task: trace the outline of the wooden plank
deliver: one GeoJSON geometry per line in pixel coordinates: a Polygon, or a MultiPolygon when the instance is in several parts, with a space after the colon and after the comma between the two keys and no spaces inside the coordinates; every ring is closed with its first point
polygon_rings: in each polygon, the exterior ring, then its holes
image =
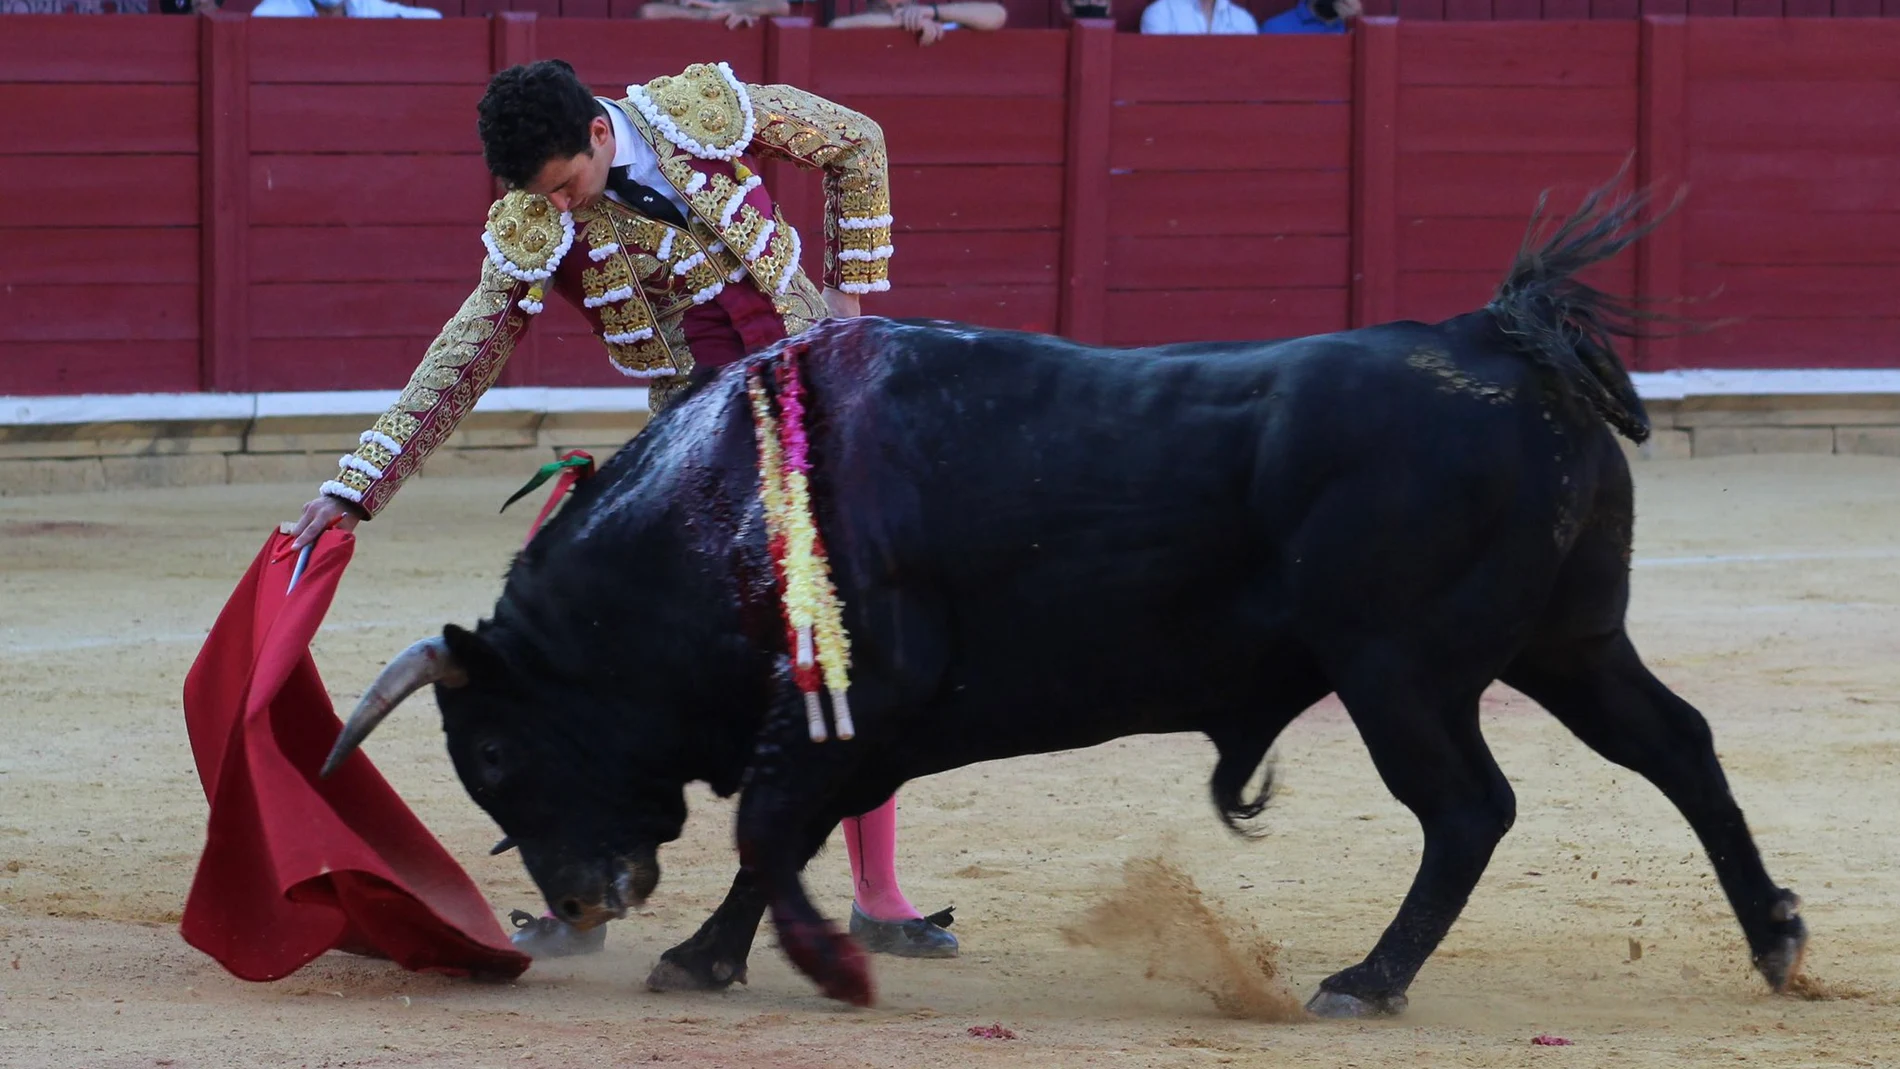
{"type": "Polygon", "coordinates": [[[727,62],[742,81],[760,82],[765,70],[765,32],[762,26],[730,31],[720,22],[665,20],[559,18],[541,20],[537,30],[540,57],[566,59],[586,82],[614,86],[614,97],[624,96],[624,86],[679,72],[692,63],[727,62]]]}
{"type": "Polygon", "coordinates": [[[1900,318],[1861,318],[1832,320],[1801,320],[1751,319],[1747,323],[1683,339],[1682,358],[1686,367],[1771,367],[1872,368],[1893,366],[1894,352],[1900,352],[1900,318]]]}
{"type": "Polygon", "coordinates": [[[1688,14],[1693,16],[1706,17],[1727,17],[1735,15],[1735,0],[1688,0],[1688,14]]]}
{"type": "Polygon", "coordinates": [[[1538,22],[1505,26],[1449,22],[1405,27],[1399,38],[1399,84],[1406,86],[1561,87],[1627,88],[1636,82],[1636,26],[1586,22],[1538,22]]]}
{"type": "Polygon", "coordinates": [[[1398,276],[1393,318],[1431,323],[1478,310],[1490,300],[1502,276],[1501,271],[1481,272],[1435,272],[1401,271],[1398,276]]]}
{"type": "Polygon", "coordinates": [[[611,17],[611,5],[609,0],[559,0],[560,18],[588,18],[605,19],[611,17]]]}
{"type": "Polygon", "coordinates": [[[426,84],[485,85],[489,75],[489,29],[483,21],[457,18],[438,21],[347,19],[257,19],[250,30],[252,77],[256,84],[294,83],[404,85],[426,84]]]}
{"type": "Polygon", "coordinates": [[[449,225],[407,226],[255,226],[248,235],[249,282],[370,282],[439,281],[476,285],[482,252],[479,226],[471,220],[449,225]]]}
{"type": "Polygon", "coordinates": [[[1148,172],[1111,174],[1109,233],[1116,236],[1291,234],[1347,234],[1349,227],[1351,191],[1346,171],[1280,171],[1247,176],[1233,172],[1148,172]]]}
{"type": "Polygon", "coordinates": [[[1495,19],[1502,21],[1536,21],[1542,19],[1542,0],[1495,0],[1493,6],[1495,19]]]}
{"type": "Polygon", "coordinates": [[[1344,236],[1286,235],[1255,235],[1214,242],[1198,237],[1124,237],[1112,239],[1108,247],[1107,287],[1119,291],[1142,290],[1324,288],[1346,287],[1350,274],[1350,241],[1344,236]]]}
{"type": "Polygon", "coordinates": [[[487,171],[478,155],[371,156],[253,155],[250,164],[251,221],[258,225],[462,224],[468,228],[476,241],[493,198],[487,171]]]}
{"type": "Polygon", "coordinates": [[[202,18],[200,41],[201,202],[200,307],[202,335],[199,384],[206,390],[239,391],[248,388],[248,309],[244,291],[246,239],[249,226],[249,35],[252,19],[219,11],[202,18]]]}
{"type": "Polygon", "coordinates": [[[1141,104],[1116,107],[1113,112],[1110,166],[1117,169],[1188,170],[1259,170],[1345,168],[1351,152],[1351,109],[1341,104],[1141,104]]]}
{"type": "Polygon", "coordinates": [[[19,284],[0,287],[0,342],[115,341],[126,339],[193,340],[198,337],[199,318],[197,284],[120,285],[115,283],[65,284],[19,284]]]}
{"type": "MultiPolygon", "coordinates": [[[[155,340],[121,338],[89,341],[35,341],[31,348],[32,359],[0,359],[0,395],[55,395],[88,393],[191,392],[198,390],[198,342],[189,339],[155,340]]],[[[146,20],[126,18],[120,22],[141,22],[146,20]]],[[[31,17],[8,15],[8,19],[31,17]]]]}
{"type": "Polygon", "coordinates": [[[435,335],[468,296],[470,285],[438,282],[397,282],[372,285],[337,283],[250,284],[252,335],[254,339],[315,338],[351,338],[435,335]]]}
{"type": "Polygon", "coordinates": [[[1641,14],[1646,17],[1653,16],[1683,16],[1688,14],[1689,0],[1640,0],[1641,14]]]}
{"type": "Polygon", "coordinates": [[[1491,22],[1494,17],[1491,0],[1445,0],[1445,20],[1450,21],[1478,21],[1491,22]]]}
{"type": "Polygon", "coordinates": [[[1703,263],[1778,265],[1884,265],[1900,262],[1900,213],[1828,213],[1691,211],[1686,222],[1685,246],[1692,261],[1703,263]]]}
{"type": "Polygon", "coordinates": [[[1737,17],[1779,19],[1783,14],[1783,0],[1737,0],[1736,13],[1737,17]]]}
{"type": "Polygon", "coordinates": [[[1355,93],[1350,198],[1350,254],[1349,323],[1361,326],[1389,320],[1396,287],[1397,253],[1397,190],[1400,57],[1404,35],[1396,21],[1365,19],[1355,33],[1355,93]]]}
{"type": "Polygon", "coordinates": [[[836,98],[836,102],[864,113],[882,125],[892,165],[951,164],[1060,164],[1064,156],[1066,103],[1060,98],[926,97],[853,97],[836,98]]]}
{"type": "Polygon", "coordinates": [[[354,153],[480,153],[481,146],[473,116],[483,88],[463,85],[265,85],[252,87],[250,135],[253,152],[354,153]]]}
{"type": "Polygon", "coordinates": [[[1293,337],[1345,329],[1348,321],[1349,291],[1342,287],[1259,290],[1194,290],[1127,293],[1109,303],[1108,344],[1120,346],[1152,345],[1186,341],[1221,340],[1257,340],[1293,337]]]}
{"type": "Polygon", "coordinates": [[[1893,262],[1879,265],[1837,266],[1724,266],[1696,263],[1685,271],[1684,295],[1696,301],[1685,313],[1708,319],[1732,317],[1786,319],[1824,319],[1894,317],[1900,310],[1894,294],[1900,293],[1900,255],[1893,262]]]}
{"type": "Polygon", "coordinates": [[[253,388],[262,391],[294,391],[396,389],[406,384],[435,335],[434,329],[429,334],[405,337],[256,339],[252,342],[253,388]]]}
{"type": "Polygon", "coordinates": [[[892,168],[891,179],[895,225],[898,231],[1059,229],[1062,224],[1064,171],[1061,166],[943,166],[892,168]]]}
{"type": "Polygon", "coordinates": [[[1833,16],[1839,18],[1877,18],[1882,16],[1882,0],[1833,0],[1833,16]]]}
{"type": "Polygon", "coordinates": [[[53,226],[196,226],[199,216],[198,160],[195,155],[102,157],[94,156],[0,156],[0,227],[53,226]]]}
{"type": "Polygon", "coordinates": [[[527,385],[570,387],[624,386],[628,381],[614,369],[600,340],[592,334],[558,334],[551,332],[538,337],[539,349],[535,381],[527,385]]]}
{"type": "Polygon", "coordinates": [[[1900,152],[1900,81],[1798,81],[1790,79],[1749,81],[1708,81],[1697,77],[1690,81],[1686,119],[1691,145],[1697,148],[1758,148],[1771,145],[1783,151],[1900,152]]]}
{"type": "Polygon", "coordinates": [[[1526,232],[1526,217],[1414,217],[1402,219],[1398,228],[1398,265],[1400,270],[1410,272],[1489,272],[1495,279],[1502,278],[1526,232]]]}
{"type": "Polygon", "coordinates": [[[195,227],[156,228],[152,227],[61,227],[0,230],[0,245],[9,251],[0,258],[0,284],[78,284],[108,282],[127,284],[197,284],[199,256],[198,233],[195,227]]]}
{"type": "Polygon", "coordinates": [[[1525,153],[1422,153],[1407,155],[1397,177],[1398,212],[1402,216],[1504,216],[1516,213],[1527,219],[1542,191],[1549,190],[1551,211],[1569,211],[1588,191],[1611,178],[1626,159],[1624,151],[1591,155],[1542,156],[1525,153]]]}
{"type": "Polygon", "coordinates": [[[1025,31],[996,34],[950,32],[931,47],[920,48],[914,36],[900,31],[818,31],[813,34],[812,84],[800,86],[830,99],[846,96],[1060,97],[1064,95],[1068,33],[1058,31],[1025,31]]]}
{"type": "Polygon", "coordinates": [[[195,153],[198,147],[198,93],[196,85],[26,84],[0,84],[0,155],[70,154],[77,155],[195,153]],[[127,116],[128,121],[110,122],[111,116],[127,116]]]}
{"type": "Polygon", "coordinates": [[[1591,15],[1593,19],[1620,20],[1628,24],[1640,15],[1640,0],[1591,0],[1591,15]]]}
{"type": "Polygon", "coordinates": [[[68,16],[8,15],[0,39],[0,83],[196,83],[198,68],[197,27],[182,19],[76,18],[68,16]]]}
{"type": "Polygon", "coordinates": [[[1351,43],[1348,35],[1136,35],[1116,39],[1111,96],[1117,103],[1270,103],[1343,102],[1350,99],[1352,70],[1351,43]],[[1239,72],[1254,72],[1237,78],[1239,72]]]}
{"type": "Polygon", "coordinates": [[[1785,17],[1816,18],[1828,18],[1833,16],[1833,0],[1784,0],[1784,13],[1785,17]]]}
{"type": "Polygon", "coordinates": [[[899,235],[894,242],[896,252],[891,267],[894,286],[953,285],[969,280],[980,280],[987,284],[1012,285],[1018,284],[1053,285],[1058,281],[1062,249],[1061,233],[1054,231],[953,231],[899,235]]]}
{"type": "Polygon", "coordinates": [[[1871,212],[1900,212],[1900,155],[1868,153],[1791,153],[1764,146],[1760,149],[1704,149],[1690,155],[1687,178],[1693,188],[1692,205],[1698,211],[1801,210],[1871,212]]]}
{"type": "Polygon", "coordinates": [[[866,295],[863,304],[865,313],[893,317],[937,318],[991,327],[1047,333],[1055,333],[1058,316],[1058,291],[1056,285],[991,285],[970,283],[951,286],[903,286],[886,293],[866,295]]]}
{"type": "Polygon", "coordinates": [[[1436,86],[1400,88],[1398,133],[1400,154],[1428,152],[1494,152],[1506,147],[1521,153],[1586,154],[1632,152],[1636,136],[1637,94],[1633,80],[1627,87],[1525,87],[1502,93],[1490,88],[1436,86]]]}
{"type": "MultiPolygon", "coordinates": [[[[1679,16],[1648,16],[1641,23],[1638,182],[1658,198],[1650,212],[1666,210],[1687,177],[1687,140],[1683,120],[1688,81],[1686,17],[1679,16]]],[[[1638,244],[1635,294],[1645,301],[1673,300],[1681,294],[1684,248],[1684,217],[1679,210],[1666,218],[1638,244]]],[[[1640,369],[1674,366],[1680,359],[1678,340],[1670,336],[1636,339],[1633,349],[1634,366],[1640,369]]]]}
{"type": "Polygon", "coordinates": [[[1436,21],[1444,19],[1444,0],[1395,0],[1396,16],[1404,20],[1427,21],[1436,21]]]}
{"type": "Polygon", "coordinates": [[[1058,328],[1065,336],[1090,344],[1100,343],[1104,330],[1107,222],[1110,211],[1108,161],[1111,136],[1111,87],[1114,76],[1115,33],[1109,25],[1080,23],[1070,31],[1066,99],[1068,109],[1063,223],[1058,248],[1060,263],[1058,328]]]}
{"type": "Polygon", "coordinates": [[[1546,20],[1585,20],[1590,18],[1590,0],[1544,0],[1542,17],[1546,20]]]}

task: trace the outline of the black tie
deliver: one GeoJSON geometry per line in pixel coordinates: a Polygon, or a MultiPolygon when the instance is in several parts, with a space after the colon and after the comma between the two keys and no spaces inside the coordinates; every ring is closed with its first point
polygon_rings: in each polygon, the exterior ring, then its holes
{"type": "Polygon", "coordinates": [[[681,227],[686,226],[686,221],[677,208],[670,200],[650,187],[630,178],[628,165],[610,168],[608,175],[608,188],[630,207],[652,218],[681,227]]]}

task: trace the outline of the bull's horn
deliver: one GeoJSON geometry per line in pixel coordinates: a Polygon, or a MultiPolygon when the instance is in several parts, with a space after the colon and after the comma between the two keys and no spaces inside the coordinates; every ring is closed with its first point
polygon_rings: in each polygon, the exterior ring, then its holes
{"type": "Polygon", "coordinates": [[[320,773],[320,778],[328,778],[398,704],[423,686],[437,682],[454,688],[467,683],[466,674],[455,661],[444,639],[438,636],[416,642],[391,661],[362,696],[338,738],[320,773]]]}
{"type": "Polygon", "coordinates": [[[509,836],[505,836],[495,843],[489,852],[490,856],[497,856],[513,849],[516,845],[514,840],[509,836]]]}

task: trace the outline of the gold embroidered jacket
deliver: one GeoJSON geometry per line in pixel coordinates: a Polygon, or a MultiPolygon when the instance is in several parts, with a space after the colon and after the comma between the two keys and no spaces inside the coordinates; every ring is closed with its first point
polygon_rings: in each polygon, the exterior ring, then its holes
{"type": "Polygon", "coordinates": [[[696,64],[680,74],[629,87],[627,99],[617,102],[691,209],[684,229],[646,217],[604,198],[572,213],[559,212],[545,197],[514,191],[492,204],[482,238],[488,254],[475,290],[445,326],[395,404],[377,420],[321,491],[349,500],[374,517],[497,379],[514,346],[552,288],[581,308],[605,343],[613,367],[648,385],[657,411],[694,365],[680,326],[686,309],[714,298],[729,284],[754,285],[770,299],[790,336],[827,314],[822,295],[800,269],[801,239],[740,156],[774,157],[823,170],[826,181],[824,284],[853,294],[886,290],[892,245],[887,156],[879,126],[855,112],[788,86],[741,84],[726,65],[696,64]]]}

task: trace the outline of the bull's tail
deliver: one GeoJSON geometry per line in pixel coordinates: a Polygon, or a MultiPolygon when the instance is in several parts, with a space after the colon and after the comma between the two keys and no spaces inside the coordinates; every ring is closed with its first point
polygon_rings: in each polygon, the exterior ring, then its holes
{"type": "Polygon", "coordinates": [[[1649,324],[1661,321],[1684,324],[1690,321],[1648,310],[1639,301],[1610,296],[1576,277],[1584,268],[1613,257],[1654,229],[1682,201],[1681,191],[1670,205],[1641,221],[1650,199],[1646,191],[1619,193],[1628,164],[1609,183],[1591,192],[1572,216],[1548,230],[1544,214],[1546,195],[1539,198],[1524,240],[1506,276],[1486,310],[1513,345],[1549,371],[1560,400],[1579,413],[1593,411],[1635,443],[1649,438],[1649,420],[1627,371],[1615,352],[1614,339],[1653,336],[1656,332],[1649,324]]]}

